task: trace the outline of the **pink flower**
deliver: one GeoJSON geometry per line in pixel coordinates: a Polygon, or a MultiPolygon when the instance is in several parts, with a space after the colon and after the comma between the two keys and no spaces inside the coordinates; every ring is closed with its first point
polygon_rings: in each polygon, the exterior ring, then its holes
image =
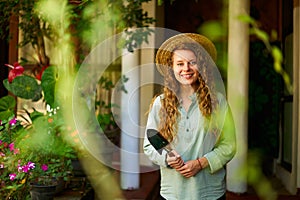
{"type": "Polygon", "coordinates": [[[10,180],[13,181],[15,179],[16,175],[17,174],[12,173],[14,174],[9,174],[10,180]]]}
{"type": "Polygon", "coordinates": [[[13,126],[17,123],[17,119],[15,118],[14,118],[10,120],[9,123],[12,127],[13,126]]]}
{"type": "Polygon", "coordinates": [[[10,143],[12,144],[9,144],[9,147],[10,151],[14,151],[14,143],[10,143]]]}
{"type": "Polygon", "coordinates": [[[24,165],[23,167],[22,165],[22,171],[26,173],[28,173],[29,169],[29,166],[28,165],[24,165]]]}
{"type": "Polygon", "coordinates": [[[44,163],[41,167],[41,168],[43,171],[47,171],[48,170],[48,166],[45,164],[44,163]]]}
{"type": "Polygon", "coordinates": [[[34,169],[35,167],[35,163],[29,161],[27,164],[27,165],[29,168],[30,169],[34,169]]]}
{"type": "Polygon", "coordinates": [[[23,170],[23,168],[19,163],[18,165],[17,169],[18,167],[18,172],[22,172],[23,170]]]}
{"type": "Polygon", "coordinates": [[[29,161],[26,165],[22,166],[21,167],[19,163],[18,167],[18,171],[20,172],[23,172],[28,173],[29,171],[30,170],[35,168],[35,163],[29,161]]]}

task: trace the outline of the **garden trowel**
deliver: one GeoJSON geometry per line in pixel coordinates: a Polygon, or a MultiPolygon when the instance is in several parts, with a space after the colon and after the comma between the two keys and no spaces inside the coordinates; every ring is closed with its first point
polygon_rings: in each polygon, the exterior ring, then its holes
{"type": "Polygon", "coordinates": [[[161,154],[163,149],[166,150],[170,157],[175,155],[171,152],[172,150],[168,148],[168,146],[169,142],[162,136],[160,132],[154,129],[147,129],[147,137],[151,145],[161,154]]]}

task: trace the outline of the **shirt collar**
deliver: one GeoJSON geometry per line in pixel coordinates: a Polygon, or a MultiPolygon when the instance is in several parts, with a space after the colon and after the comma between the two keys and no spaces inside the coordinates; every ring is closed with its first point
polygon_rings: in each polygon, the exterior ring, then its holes
{"type": "MultiPolygon", "coordinates": [[[[188,97],[193,103],[197,101],[197,97],[196,93],[194,93],[188,97]]],[[[182,104],[182,99],[181,100],[180,98],[179,103],[182,104]]]]}

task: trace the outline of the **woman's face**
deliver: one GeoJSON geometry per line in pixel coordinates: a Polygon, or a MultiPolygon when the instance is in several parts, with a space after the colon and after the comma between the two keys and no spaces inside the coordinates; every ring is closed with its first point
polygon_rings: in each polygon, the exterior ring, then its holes
{"type": "Polygon", "coordinates": [[[196,56],[193,51],[189,50],[175,50],[173,54],[173,69],[175,77],[181,84],[187,85],[191,85],[197,81],[199,75],[196,56]]]}

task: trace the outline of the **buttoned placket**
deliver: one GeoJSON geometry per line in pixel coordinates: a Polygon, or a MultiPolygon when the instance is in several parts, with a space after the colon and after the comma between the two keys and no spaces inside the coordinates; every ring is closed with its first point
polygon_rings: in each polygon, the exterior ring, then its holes
{"type": "Polygon", "coordinates": [[[193,95],[189,97],[192,101],[192,102],[187,112],[183,107],[181,101],[180,104],[180,111],[182,116],[183,124],[185,125],[184,130],[185,134],[185,138],[189,140],[190,139],[192,138],[192,131],[193,123],[190,119],[189,121],[193,108],[194,109],[196,102],[196,96],[194,93],[193,95]]]}

